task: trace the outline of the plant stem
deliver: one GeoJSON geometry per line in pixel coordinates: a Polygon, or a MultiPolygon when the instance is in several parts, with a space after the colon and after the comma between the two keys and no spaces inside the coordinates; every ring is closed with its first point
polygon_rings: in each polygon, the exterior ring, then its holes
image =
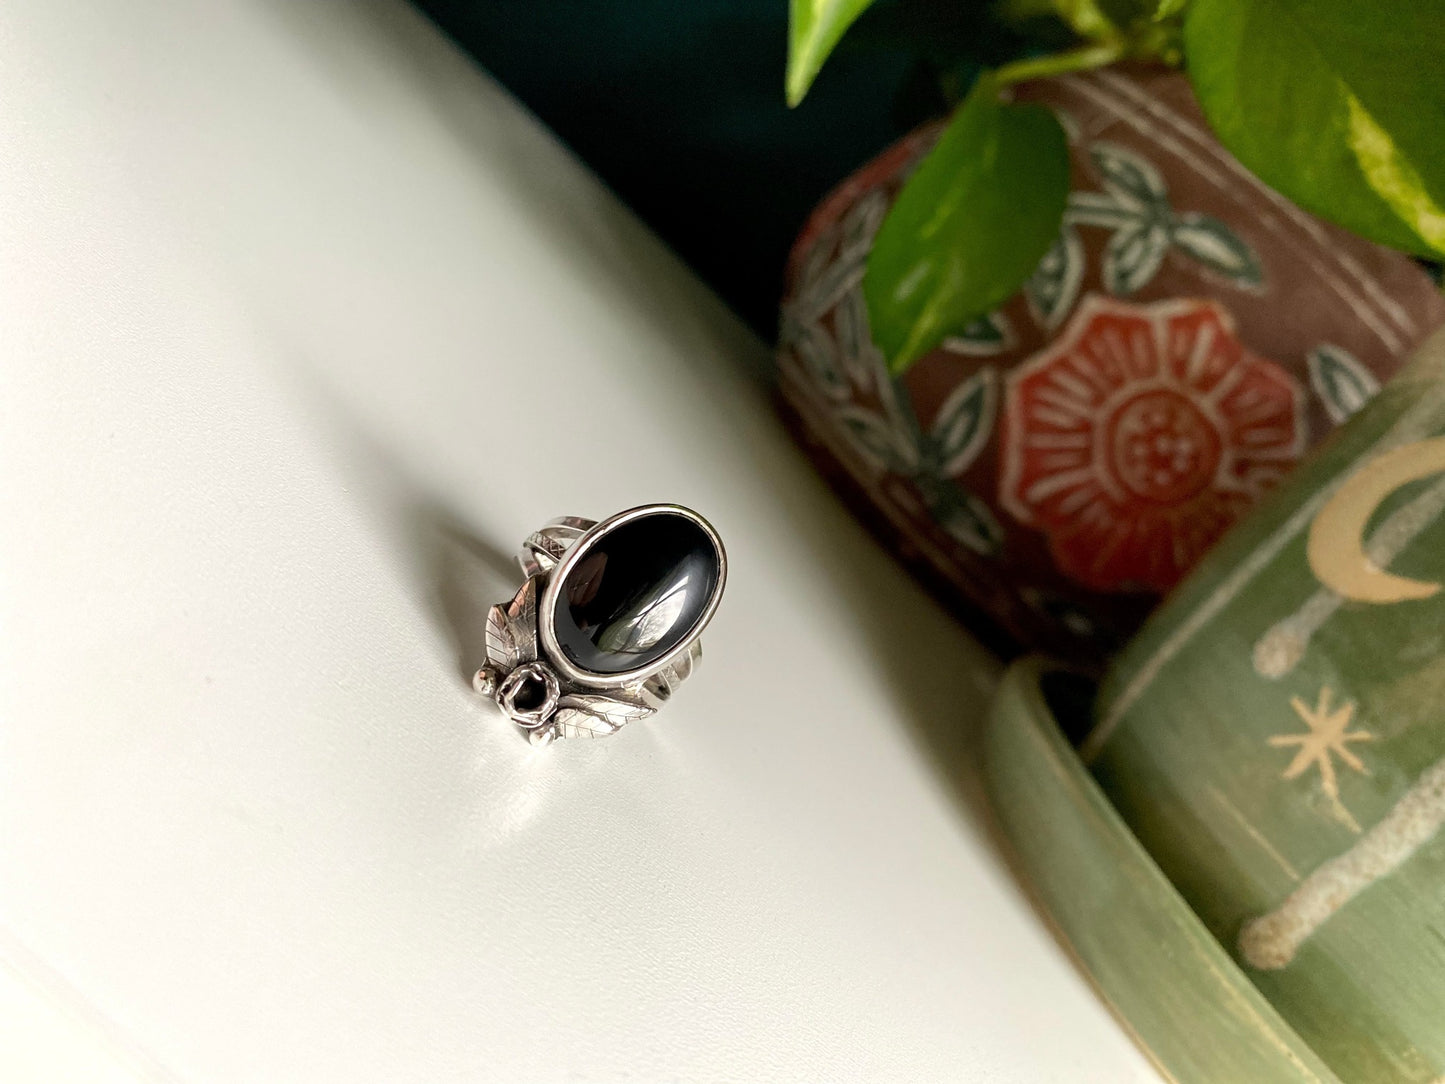
{"type": "Polygon", "coordinates": [[[1102,67],[1121,59],[1128,50],[1128,43],[1121,38],[1110,38],[1056,54],[1020,60],[1002,66],[993,73],[993,79],[1000,87],[1039,78],[1102,67]]]}

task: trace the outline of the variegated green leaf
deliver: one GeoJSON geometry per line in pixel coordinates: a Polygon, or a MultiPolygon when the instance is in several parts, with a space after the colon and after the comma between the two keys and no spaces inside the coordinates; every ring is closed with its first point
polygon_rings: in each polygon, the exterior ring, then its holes
{"type": "Polygon", "coordinates": [[[991,367],[984,367],[955,388],[941,406],[930,433],[935,448],[941,474],[947,476],[959,475],[973,463],[992,432],[996,412],[997,386],[996,371],[991,367]]]}
{"type": "Polygon", "coordinates": [[[1210,216],[1194,213],[1185,213],[1176,217],[1170,228],[1171,239],[1178,248],[1210,270],[1229,279],[1241,287],[1254,288],[1263,284],[1262,267],[1254,251],[1223,222],[1210,216]]]}
{"type": "Polygon", "coordinates": [[[1377,242],[1423,255],[1445,254],[1445,72],[1440,53],[1445,37],[1445,4],[1430,0],[1194,0],[1186,8],[1184,35],[1188,74],[1206,118],[1223,144],[1258,178],[1299,205],[1377,242]]]}
{"type": "Polygon", "coordinates": [[[1152,222],[1145,226],[1119,230],[1108,240],[1103,259],[1103,278],[1106,289],[1116,296],[1129,296],[1148,283],[1159,269],[1169,248],[1169,233],[1162,223],[1152,222]]]}
{"type": "Polygon", "coordinates": [[[1379,391],[1380,385],[1374,374],[1362,363],[1347,351],[1337,345],[1322,343],[1307,354],[1307,366],[1312,387],[1321,400],[1329,417],[1336,423],[1342,423],[1364,406],[1379,391]]]}
{"type": "Polygon", "coordinates": [[[826,59],[849,26],[870,6],[873,0],[792,0],[790,8],[786,92],[789,105],[796,105],[801,102],[826,59]]]}

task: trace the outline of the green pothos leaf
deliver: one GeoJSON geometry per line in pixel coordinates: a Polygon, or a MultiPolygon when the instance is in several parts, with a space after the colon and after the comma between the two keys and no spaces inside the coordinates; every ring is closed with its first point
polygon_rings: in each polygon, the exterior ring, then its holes
{"type": "Polygon", "coordinates": [[[993,78],[982,75],[930,153],[904,187],[880,229],[868,257],[864,285],[872,334],[894,372],[900,372],[948,335],[961,333],[975,319],[995,308],[1027,280],[1058,233],[1069,186],[1069,165],[1065,133],[1053,114],[1041,106],[1003,103],[993,78]]]}
{"type": "Polygon", "coordinates": [[[1060,18],[1067,22],[1072,29],[1081,36],[1087,38],[1099,38],[1117,32],[1117,27],[1114,21],[1105,11],[1106,5],[1095,0],[1053,0],[1051,5],[1060,18]]]}
{"type": "Polygon", "coordinates": [[[1208,120],[1222,141],[1246,167],[1297,204],[1370,239],[1422,255],[1445,254],[1445,65],[1440,60],[1445,34],[1445,3],[1427,0],[1192,0],[1185,13],[1184,40],[1189,76],[1208,120]]]}
{"type": "Polygon", "coordinates": [[[786,94],[789,105],[795,106],[801,102],[828,56],[851,24],[872,4],[873,0],[791,0],[789,26],[789,44],[786,77],[786,94]]]}
{"type": "Polygon", "coordinates": [[[1105,16],[1119,27],[1126,28],[1141,22],[1157,22],[1176,14],[1185,6],[1185,0],[1099,0],[1098,6],[1105,16]]]}

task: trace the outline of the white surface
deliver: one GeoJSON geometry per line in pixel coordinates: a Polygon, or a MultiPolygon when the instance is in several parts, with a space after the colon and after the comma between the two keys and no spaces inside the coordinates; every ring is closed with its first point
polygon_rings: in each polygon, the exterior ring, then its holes
{"type": "Polygon", "coordinates": [[[1022,902],[976,822],[968,737],[992,680],[986,657],[853,526],[790,446],[757,379],[765,353],[609,196],[417,16],[392,4],[10,0],[0,20],[0,956],[3,1079],[207,1081],[1132,1081],[1153,1075],[1022,902]],[[533,751],[465,688],[480,608],[506,589],[474,550],[505,549],[553,514],[599,514],[655,498],[699,508],[728,541],[733,572],[701,672],[664,716],[607,741],[533,751]],[[456,543],[446,521],[461,521],[476,542],[456,543]]]}

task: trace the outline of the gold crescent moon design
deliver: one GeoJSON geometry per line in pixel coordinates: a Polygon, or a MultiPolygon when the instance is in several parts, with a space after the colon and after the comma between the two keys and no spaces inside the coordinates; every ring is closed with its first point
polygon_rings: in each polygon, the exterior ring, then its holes
{"type": "Polygon", "coordinates": [[[1431,597],[1441,590],[1441,583],[1423,581],[1392,574],[1377,566],[1364,550],[1363,534],[1368,522],[1383,501],[1403,485],[1445,471],[1445,437],[1437,437],[1399,447],[1374,458],[1347,479],[1313,519],[1307,542],[1307,559],[1312,570],[1321,583],[1346,599],[1382,604],[1431,597]]]}

